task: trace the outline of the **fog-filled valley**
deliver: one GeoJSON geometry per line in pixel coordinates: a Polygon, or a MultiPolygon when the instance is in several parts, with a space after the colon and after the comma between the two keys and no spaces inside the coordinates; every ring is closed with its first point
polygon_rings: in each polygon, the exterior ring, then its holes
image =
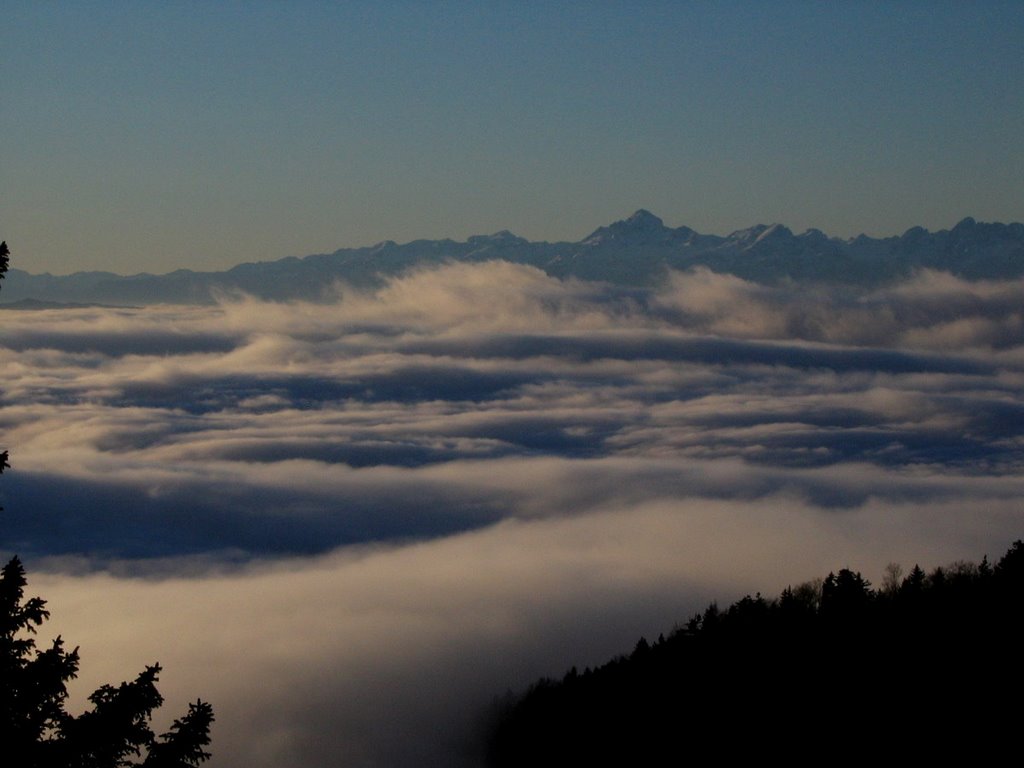
{"type": "Polygon", "coordinates": [[[172,768],[501,768],[505,765],[655,764],[702,738],[689,760],[806,755],[893,756],[917,763],[1013,753],[1018,646],[1024,637],[1024,303],[1023,3],[908,3],[331,3],[17,2],[4,3],[0,90],[4,129],[0,225],[0,741],[23,765],[172,768]]]}
{"type": "Polygon", "coordinates": [[[479,728],[494,697],[577,664],[594,664],[686,619],[710,600],[730,601],[755,590],[771,593],[845,564],[877,581],[889,561],[926,566],[1001,552],[1020,535],[1024,412],[1024,280],[968,280],[930,269],[881,285],[758,283],[701,268],[671,272],[653,288],[553,276],[533,266],[494,260],[421,266],[360,287],[333,282],[319,302],[272,302],[232,292],[214,304],[5,310],[0,348],[5,375],[0,420],[13,469],[3,477],[0,548],[27,561],[31,590],[47,598],[54,617],[44,630],[80,645],[85,659],[76,697],[158,659],[165,669],[161,685],[173,711],[199,694],[216,706],[213,766],[478,764],[479,728]]]}

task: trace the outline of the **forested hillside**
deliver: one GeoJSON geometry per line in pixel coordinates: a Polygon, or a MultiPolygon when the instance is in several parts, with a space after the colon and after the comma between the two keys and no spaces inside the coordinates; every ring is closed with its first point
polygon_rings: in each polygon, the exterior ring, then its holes
{"type": "Polygon", "coordinates": [[[746,597],[723,610],[713,605],[653,644],[641,638],[630,655],[617,657],[597,669],[570,670],[561,681],[540,680],[525,695],[501,703],[489,744],[489,765],[664,765],[664,754],[680,764],[697,760],[777,758],[805,763],[895,760],[948,762],[951,758],[974,759],[1015,754],[1021,711],[1021,658],[1024,597],[1024,543],[1018,540],[996,564],[959,562],[926,573],[916,566],[905,576],[893,565],[878,590],[858,573],[847,569],[784,591],[778,598],[746,597]]]}

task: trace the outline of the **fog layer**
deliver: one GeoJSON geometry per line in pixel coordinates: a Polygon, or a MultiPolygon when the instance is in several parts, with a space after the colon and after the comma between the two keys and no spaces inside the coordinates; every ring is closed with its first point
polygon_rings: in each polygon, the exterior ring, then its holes
{"type": "Polygon", "coordinates": [[[214,306],[5,311],[0,352],[5,375],[0,422],[14,469],[3,477],[1,549],[27,560],[31,588],[49,600],[54,619],[45,629],[81,646],[83,666],[76,697],[160,660],[171,710],[198,696],[211,700],[217,713],[213,766],[475,764],[477,730],[491,698],[535,678],[629,649],[639,634],[665,633],[713,598],[725,603],[749,591],[773,592],[848,564],[876,580],[889,560],[928,565],[1001,553],[1021,532],[1024,401],[1024,282],[969,282],[927,271],[900,285],[870,292],[800,286],[768,288],[706,271],[673,274],[660,290],[642,291],[550,277],[530,267],[493,262],[451,265],[397,276],[372,293],[337,285],[335,304],[273,304],[230,295],[214,306]]]}

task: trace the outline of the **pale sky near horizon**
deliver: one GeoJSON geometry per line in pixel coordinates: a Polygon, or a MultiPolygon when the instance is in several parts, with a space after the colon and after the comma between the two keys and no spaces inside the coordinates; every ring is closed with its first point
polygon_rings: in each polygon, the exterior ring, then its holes
{"type": "Polygon", "coordinates": [[[208,269],[393,240],[468,236],[506,229],[535,240],[575,240],[644,206],[674,225],[717,234],[776,220],[798,231],[814,226],[836,236],[899,234],[912,225],[946,229],[968,214],[982,221],[1024,220],[1024,3],[844,3],[838,9],[812,3],[397,3],[3,2],[0,30],[0,237],[9,241],[15,266],[32,272],[107,269],[123,273],[208,269]]]}

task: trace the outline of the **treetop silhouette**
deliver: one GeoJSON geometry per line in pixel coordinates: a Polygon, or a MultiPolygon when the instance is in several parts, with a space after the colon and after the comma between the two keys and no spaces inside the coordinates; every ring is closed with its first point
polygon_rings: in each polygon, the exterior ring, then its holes
{"type": "Polygon", "coordinates": [[[542,679],[522,694],[496,701],[487,741],[488,764],[495,767],[606,764],[640,765],[664,763],[664,755],[679,755],[693,762],[760,762],[780,757],[789,765],[817,765],[823,762],[875,763],[881,756],[914,764],[994,761],[1016,752],[1021,708],[1011,693],[1024,684],[1019,650],[1024,646],[1024,542],[1016,541],[994,566],[959,561],[928,573],[916,565],[900,581],[894,568],[882,590],[874,590],[861,573],[845,568],[814,581],[785,589],[777,599],[747,596],[723,610],[714,604],[653,644],[641,638],[631,654],[619,656],[596,668],[573,669],[560,680],[542,679]]]}

